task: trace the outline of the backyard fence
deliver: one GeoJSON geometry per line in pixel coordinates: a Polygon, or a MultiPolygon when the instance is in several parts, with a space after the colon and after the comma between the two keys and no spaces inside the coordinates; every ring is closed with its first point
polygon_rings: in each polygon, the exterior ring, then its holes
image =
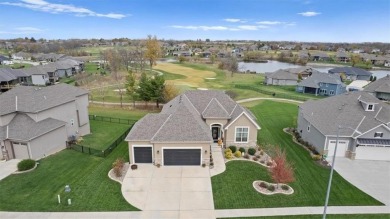
{"type": "Polygon", "coordinates": [[[122,124],[129,124],[130,126],[127,130],[113,142],[104,149],[100,150],[86,146],[79,144],[75,143],[69,145],[71,149],[84,153],[100,157],[105,157],[113,151],[126,137],[132,128],[134,123],[136,122],[135,120],[123,119],[108,117],[99,116],[93,115],[89,115],[90,120],[94,120],[98,121],[115,123],[122,124]]]}
{"type": "Polygon", "coordinates": [[[301,101],[305,101],[309,99],[313,99],[315,98],[306,97],[308,98],[296,96],[286,94],[278,93],[270,91],[265,90],[259,87],[254,86],[250,85],[242,85],[238,84],[234,86],[236,87],[235,88],[250,90],[255,91],[259,93],[260,93],[273,96],[277,98],[291,99],[294,100],[301,101]]]}

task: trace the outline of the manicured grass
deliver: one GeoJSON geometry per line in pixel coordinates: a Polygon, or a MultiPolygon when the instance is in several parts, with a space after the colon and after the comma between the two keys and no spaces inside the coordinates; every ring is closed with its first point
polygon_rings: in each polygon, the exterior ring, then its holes
{"type": "Polygon", "coordinates": [[[121,118],[133,120],[138,120],[144,116],[148,113],[157,112],[157,111],[140,110],[132,109],[131,110],[123,108],[103,107],[105,106],[95,105],[90,105],[88,109],[90,115],[94,115],[110,117],[121,118]]]}
{"type": "MultiPolygon", "coordinates": [[[[389,219],[390,215],[388,214],[342,214],[338,215],[327,215],[327,219],[389,219]]],[[[230,219],[321,219],[323,215],[296,215],[292,216],[271,216],[253,217],[249,217],[229,218],[230,219]]]]}
{"type": "MultiPolygon", "coordinates": [[[[270,101],[265,101],[260,104],[251,108],[250,109],[258,119],[259,124],[263,128],[259,131],[258,142],[262,145],[276,145],[286,150],[287,158],[293,165],[295,169],[295,175],[296,181],[290,184],[295,191],[293,195],[276,195],[268,196],[257,193],[252,186],[253,181],[260,180],[271,181],[267,169],[256,163],[245,161],[232,161],[227,163],[225,172],[219,175],[212,177],[212,181],[215,209],[249,208],[278,207],[313,206],[320,206],[324,204],[326,189],[330,171],[326,168],[320,166],[313,162],[307,151],[300,146],[292,142],[291,136],[281,130],[286,127],[296,127],[297,111],[297,105],[270,101]]],[[[330,196],[329,205],[333,206],[378,205],[383,204],[358,189],[354,186],[345,180],[335,171],[333,178],[332,190],[330,196]]]]}
{"type": "Polygon", "coordinates": [[[66,149],[56,154],[43,159],[39,161],[38,168],[31,172],[17,175],[12,175],[0,181],[0,211],[66,211],[133,211],[138,210],[126,202],[121,193],[121,185],[109,179],[107,175],[115,159],[119,157],[124,157],[128,162],[128,147],[127,143],[123,142],[109,155],[105,158],[96,157],[91,155],[84,154],[70,149],[66,149]],[[72,191],[66,194],[64,190],[65,185],[70,185],[72,191]],[[57,194],[61,195],[61,204],[57,204],[57,194]],[[72,205],[68,206],[66,201],[70,197],[72,201],[72,205]]]}
{"type": "Polygon", "coordinates": [[[100,150],[104,150],[105,149],[118,138],[128,129],[130,125],[129,125],[99,121],[91,120],[90,121],[91,134],[84,136],[83,137],[83,141],[79,144],[81,145],[89,147],[100,150]]]}
{"type": "MultiPolygon", "coordinates": [[[[162,70],[156,70],[163,73],[165,81],[166,80],[170,80],[183,79],[188,78],[185,76],[180,74],[176,74],[172,73],[162,70]]],[[[148,74],[154,75],[156,73],[152,72],[148,74]]]]}

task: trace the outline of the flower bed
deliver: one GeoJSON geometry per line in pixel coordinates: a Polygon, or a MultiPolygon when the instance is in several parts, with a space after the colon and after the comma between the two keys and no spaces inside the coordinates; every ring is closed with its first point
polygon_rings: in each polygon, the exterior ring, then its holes
{"type": "Polygon", "coordinates": [[[255,181],[253,182],[253,186],[257,192],[267,195],[280,194],[290,195],[294,193],[294,191],[289,185],[280,183],[279,185],[275,183],[271,183],[264,181],[258,180],[260,181],[255,181]]]}
{"type": "Polygon", "coordinates": [[[265,167],[269,168],[274,166],[275,164],[270,156],[262,150],[257,150],[253,148],[256,151],[252,152],[254,151],[251,152],[253,155],[244,152],[244,156],[240,156],[242,155],[242,151],[238,150],[236,150],[234,154],[230,152],[229,153],[229,149],[225,149],[225,163],[234,160],[244,160],[254,162],[259,164],[265,167]]]}
{"type": "Polygon", "coordinates": [[[115,174],[113,169],[111,169],[108,173],[108,175],[110,179],[120,183],[121,185],[123,181],[123,179],[124,179],[127,172],[130,166],[128,163],[125,163],[123,167],[121,177],[117,177],[116,174],[115,174]]]}

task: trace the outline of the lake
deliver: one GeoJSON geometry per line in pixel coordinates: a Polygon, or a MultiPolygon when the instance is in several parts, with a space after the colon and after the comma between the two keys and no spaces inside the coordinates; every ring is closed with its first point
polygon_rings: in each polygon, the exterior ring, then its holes
{"type": "MultiPolygon", "coordinates": [[[[266,63],[251,63],[239,62],[239,70],[242,71],[247,71],[247,70],[258,73],[273,72],[280,69],[293,68],[303,67],[302,66],[288,63],[281,62],[277,61],[270,60],[266,63]]],[[[377,79],[384,77],[388,74],[390,74],[390,70],[370,70],[377,79]]],[[[333,67],[310,66],[310,64],[309,63],[307,66],[317,70],[321,72],[326,72],[335,67],[333,67]]]]}

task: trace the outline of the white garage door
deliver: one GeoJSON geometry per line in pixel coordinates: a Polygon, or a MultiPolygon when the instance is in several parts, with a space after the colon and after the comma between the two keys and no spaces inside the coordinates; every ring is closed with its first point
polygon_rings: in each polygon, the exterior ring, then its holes
{"type": "MultiPolygon", "coordinates": [[[[337,146],[336,157],[345,157],[345,153],[348,147],[348,142],[350,141],[344,141],[340,140],[337,146]]],[[[335,149],[336,143],[336,141],[334,140],[330,140],[328,144],[328,157],[333,157],[335,149]]]]}
{"type": "Polygon", "coordinates": [[[29,159],[30,157],[28,151],[27,144],[24,143],[12,142],[13,147],[16,159],[29,159]]]}
{"type": "Polygon", "coordinates": [[[364,145],[359,145],[356,149],[356,154],[355,159],[368,160],[377,160],[390,161],[390,148],[389,146],[385,147],[384,146],[364,145]]]}

